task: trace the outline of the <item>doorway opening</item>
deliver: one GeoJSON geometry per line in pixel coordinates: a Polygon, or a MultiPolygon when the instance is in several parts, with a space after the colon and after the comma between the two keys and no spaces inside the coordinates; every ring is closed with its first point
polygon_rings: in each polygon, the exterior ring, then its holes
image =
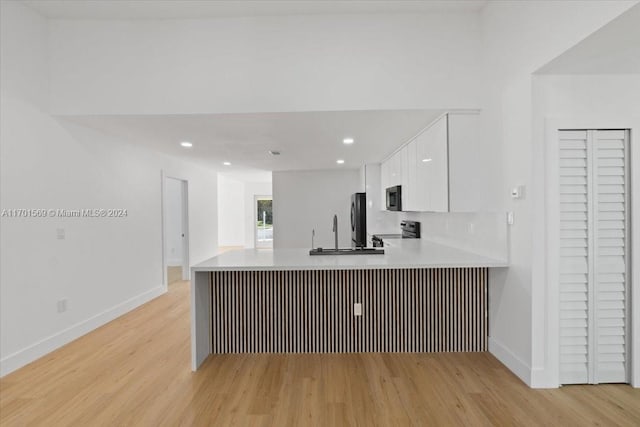
{"type": "Polygon", "coordinates": [[[260,249],[273,248],[273,212],[272,208],[273,202],[271,196],[255,196],[254,201],[254,207],[255,217],[254,221],[255,239],[255,247],[260,249]]]}
{"type": "Polygon", "coordinates": [[[188,228],[188,181],[163,175],[162,207],[163,229],[163,280],[165,287],[179,281],[189,279],[188,228]]]}

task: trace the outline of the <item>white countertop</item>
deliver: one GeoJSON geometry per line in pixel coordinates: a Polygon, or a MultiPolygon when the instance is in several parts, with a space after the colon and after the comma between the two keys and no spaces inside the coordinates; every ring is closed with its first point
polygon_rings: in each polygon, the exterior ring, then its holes
{"type": "Polygon", "coordinates": [[[192,272],[205,271],[277,270],[322,270],[400,268],[453,268],[476,267],[505,267],[509,265],[506,261],[463,251],[455,248],[425,241],[417,240],[409,242],[405,242],[399,247],[384,247],[385,255],[309,255],[309,249],[248,249],[226,252],[205,261],[192,267],[192,272]]]}

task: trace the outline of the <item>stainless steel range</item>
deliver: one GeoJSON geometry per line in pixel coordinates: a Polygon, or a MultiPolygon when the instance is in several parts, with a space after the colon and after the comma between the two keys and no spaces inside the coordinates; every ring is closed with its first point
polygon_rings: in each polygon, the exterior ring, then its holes
{"type": "Polygon", "coordinates": [[[420,238],[420,222],[404,220],[400,223],[401,227],[401,233],[397,234],[375,234],[372,238],[372,242],[374,247],[384,247],[384,239],[399,239],[420,238]]]}

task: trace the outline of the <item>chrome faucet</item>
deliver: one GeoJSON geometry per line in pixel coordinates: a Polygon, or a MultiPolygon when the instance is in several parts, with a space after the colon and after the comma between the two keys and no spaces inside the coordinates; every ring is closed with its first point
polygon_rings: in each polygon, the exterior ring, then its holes
{"type": "Polygon", "coordinates": [[[338,251],[338,219],[336,214],[334,214],[333,221],[333,230],[335,237],[335,250],[338,251]]]}

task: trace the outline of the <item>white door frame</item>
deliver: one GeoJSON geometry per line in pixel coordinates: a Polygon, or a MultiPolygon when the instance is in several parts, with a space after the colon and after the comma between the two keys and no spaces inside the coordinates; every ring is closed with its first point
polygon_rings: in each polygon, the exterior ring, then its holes
{"type": "Polygon", "coordinates": [[[166,223],[165,208],[167,196],[166,192],[167,187],[166,182],[167,179],[174,179],[181,182],[181,211],[182,229],[184,236],[182,240],[182,280],[190,280],[189,244],[189,224],[188,201],[188,180],[180,177],[166,174],[162,169],[161,174],[161,224],[162,228],[161,232],[162,240],[162,272],[163,284],[166,290],[168,286],[167,268],[168,266],[166,250],[166,223]]]}
{"type": "Polygon", "coordinates": [[[544,186],[545,190],[545,264],[544,309],[533,307],[533,315],[537,312],[544,316],[545,330],[545,342],[532,342],[532,346],[543,345],[546,350],[544,368],[537,379],[533,377],[536,373],[532,371],[532,383],[545,387],[560,387],[559,358],[559,288],[558,284],[559,270],[559,242],[557,238],[559,227],[559,152],[558,129],[629,129],[629,160],[630,188],[629,192],[631,212],[629,220],[631,229],[629,245],[631,270],[629,295],[631,299],[628,305],[631,311],[629,338],[630,342],[629,355],[631,359],[629,377],[632,387],[640,387],[640,197],[634,197],[634,188],[637,195],[640,188],[640,118],[623,119],[619,118],[606,119],[595,117],[583,117],[579,118],[546,118],[545,123],[545,140],[544,144],[545,158],[544,186]]]}
{"type": "Polygon", "coordinates": [[[273,239],[271,246],[267,247],[260,247],[258,244],[258,235],[257,220],[258,222],[257,213],[257,208],[256,210],[258,200],[273,200],[272,195],[254,195],[253,206],[252,208],[253,212],[253,223],[254,247],[257,249],[265,249],[273,247],[273,239]]]}

